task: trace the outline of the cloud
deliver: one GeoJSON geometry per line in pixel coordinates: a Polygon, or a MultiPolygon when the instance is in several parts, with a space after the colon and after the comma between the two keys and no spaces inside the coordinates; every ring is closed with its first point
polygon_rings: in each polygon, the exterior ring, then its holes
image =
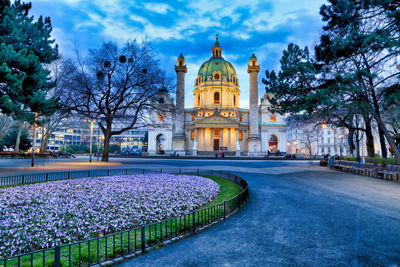
{"type": "Polygon", "coordinates": [[[147,3],[145,4],[144,5],[145,9],[147,9],[149,11],[161,14],[165,14],[169,11],[167,10],[172,10],[172,9],[169,5],[162,3],[147,3]]]}
{"type": "Polygon", "coordinates": [[[185,55],[188,66],[188,72],[186,76],[186,103],[188,107],[193,105],[193,83],[200,65],[211,56],[211,51],[215,38],[215,34],[219,34],[224,57],[234,65],[241,83],[241,95],[240,100],[243,108],[247,104],[249,83],[247,71],[247,65],[251,53],[255,53],[261,66],[259,77],[259,96],[263,96],[264,86],[260,83],[266,69],[277,69],[282,52],[291,41],[303,46],[312,46],[318,39],[322,24],[318,9],[326,0],[232,0],[228,3],[224,0],[157,1],[92,0],[34,0],[32,13],[36,16],[41,15],[50,16],[54,27],[54,34],[63,53],[67,55],[72,54],[74,42],[78,44],[82,50],[99,46],[102,41],[112,40],[121,43],[129,39],[140,39],[148,38],[152,43],[154,50],[159,56],[160,62],[169,75],[175,76],[174,67],[177,57],[181,52],[185,55]]]}

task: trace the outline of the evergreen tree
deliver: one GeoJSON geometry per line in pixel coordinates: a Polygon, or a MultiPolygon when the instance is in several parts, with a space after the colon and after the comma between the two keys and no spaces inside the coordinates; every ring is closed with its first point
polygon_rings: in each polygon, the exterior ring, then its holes
{"type": "Polygon", "coordinates": [[[320,43],[316,48],[316,60],[311,58],[307,49],[301,49],[291,44],[283,54],[280,73],[276,74],[267,72],[264,81],[267,92],[273,93],[271,101],[274,109],[281,113],[288,112],[292,113],[301,112],[327,120],[333,119],[349,129],[349,141],[354,131],[365,130],[369,155],[373,155],[372,118],[376,121],[379,131],[382,155],[386,154],[385,137],[400,164],[400,155],[390,134],[382,118],[381,113],[385,102],[397,103],[396,94],[392,93],[398,89],[398,77],[400,72],[393,67],[393,62],[400,53],[399,8],[400,4],[396,1],[386,0],[382,1],[366,0],[357,1],[341,0],[331,0],[329,5],[321,6],[321,13],[326,24],[320,43]],[[362,130],[354,120],[359,121],[358,115],[363,117],[366,127],[362,130]]]}
{"type": "Polygon", "coordinates": [[[36,21],[28,14],[31,7],[31,3],[22,3],[18,0],[11,4],[9,0],[0,0],[0,108],[2,113],[11,115],[21,120],[26,120],[33,122],[35,112],[42,114],[52,114],[56,109],[56,98],[46,98],[47,91],[53,86],[49,76],[49,71],[44,68],[44,64],[49,64],[58,57],[58,48],[54,41],[50,35],[52,30],[50,18],[45,18],[41,17],[36,21]]]}
{"type": "Polygon", "coordinates": [[[350,93],[359,101],[361,108],[376,120],[378,126],[382,155],[386,157],[385,137],[400,164],[400,154],[381,116],[384,105],[384,96],[388,90],[398,83],[397,77],[400,73],[393,65],[393,61],[397,58],[400,52],[399,10],[400,2],[391,0],[363,0],[359,1],[339,0],[330,0],[330,5],[323,5],[320,12],[326,22],[324,33],[321,37],[321,44],[316,47],[317,58],[322,61],[332,70],[338,67],[345,71],[335,73],[337,85],[342,94],[350,93]]]}

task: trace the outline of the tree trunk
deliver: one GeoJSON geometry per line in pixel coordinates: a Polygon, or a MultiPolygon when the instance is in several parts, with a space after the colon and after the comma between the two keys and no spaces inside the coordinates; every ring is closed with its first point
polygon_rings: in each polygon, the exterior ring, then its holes
{"type": "Polygon", "coordinates": [[[349,150],[351,155],[355,154],[354,153],[355,146],[354,143],[354,129],[348,129],[349,131],[348,138],[349,150]]]}
{"type": "Polygon", "coordinates": [[[396,159],[397,165],[400,165],[400,152],[398,149],[392,136],[391,136],[384,123],[380,116],[376,113],[372,106],[368,103],[367,102],[367,106],[368,106],[371,113],[376,120],[378,124],[378,126],[382,131],[391,148],[391,150],[394,155],[396,159]]]}
{"type": "Polygon", "coordinates": [[[107,162],[109,159],[109,144],[111,136],[111,125],[107,125],[106,131],[104,133],[104,139],[103,148],[102,161],[103,161],[107,162]]]}
{"type": "Polygon", "coordinates": [[[16,143],[14,151],[17,153],[19,153],[20,139],[22,131],[22,122],[20,121],[19,123],[17,136],[16,141],[16,143]]]}
{"type": "Polygon", "coordinates": [[[50,134],[49,133],[47,134],[42,136],[40,151],[40,153],[45,153],[47,150],[47,146],[49,138],[50,138],[50,134]]]}
{"type": "Polygon", "coordinates": [[[375,156],[374,149],[374,139],[372,131],[371,120],[368,116],[365,116],[364,119],[365,125],[366,141],[367,153],[368,157],[373,157],[375,156]]]}
{"type": "Polygon", "coordinates": [[[378,127],[378,130],[380,142],[381,151],[381,155],[383,158],[387,158],[387,150],[386,146],[385,137],[384,133],[380,127],[378,127]]]}
{"type": "Polygon", "coordinates": [[[355,137],[356,135],[356,161],[359,162],[360,162],[360,145],[359,130],[357,130],[356,133],[355,137]]]}

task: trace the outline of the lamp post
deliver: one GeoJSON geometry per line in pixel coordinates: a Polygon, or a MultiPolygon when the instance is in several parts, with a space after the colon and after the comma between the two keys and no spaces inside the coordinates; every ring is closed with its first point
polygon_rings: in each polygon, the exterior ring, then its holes
{"type": "Polygon", "coordinates": [[[97,152],[97,161],[99,161],[99,148],[100,144],[99,137],[99,127],[97,127],[97,138],[96,142],[97,152]]]}
{"type": "Polygon", "coordinates": [[[31,167],[34,167],[34,157],[36,142],[36,124],[37,116],[37,112],[35,112],[34,122],[33,135],[33,144],[32,148],[31,163],[31,167]]]}

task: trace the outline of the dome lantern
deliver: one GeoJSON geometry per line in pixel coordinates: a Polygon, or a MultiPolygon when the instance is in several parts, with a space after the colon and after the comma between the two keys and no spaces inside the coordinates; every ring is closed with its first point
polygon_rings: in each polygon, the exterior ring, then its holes
{"type": "Polygon", "coordinates": [[[213,48],[212,49],[212,58],[222,58],[222,48],[220,46],[218,39],[218,34],[216,34],[216,41],[213,48]]]}
{"type": "Polygon", "coordinates": [[[182,67],[185,66],[185,59],[183,55],[182,56],[182,52],[178,58],[178,66],[182,67]]]}

